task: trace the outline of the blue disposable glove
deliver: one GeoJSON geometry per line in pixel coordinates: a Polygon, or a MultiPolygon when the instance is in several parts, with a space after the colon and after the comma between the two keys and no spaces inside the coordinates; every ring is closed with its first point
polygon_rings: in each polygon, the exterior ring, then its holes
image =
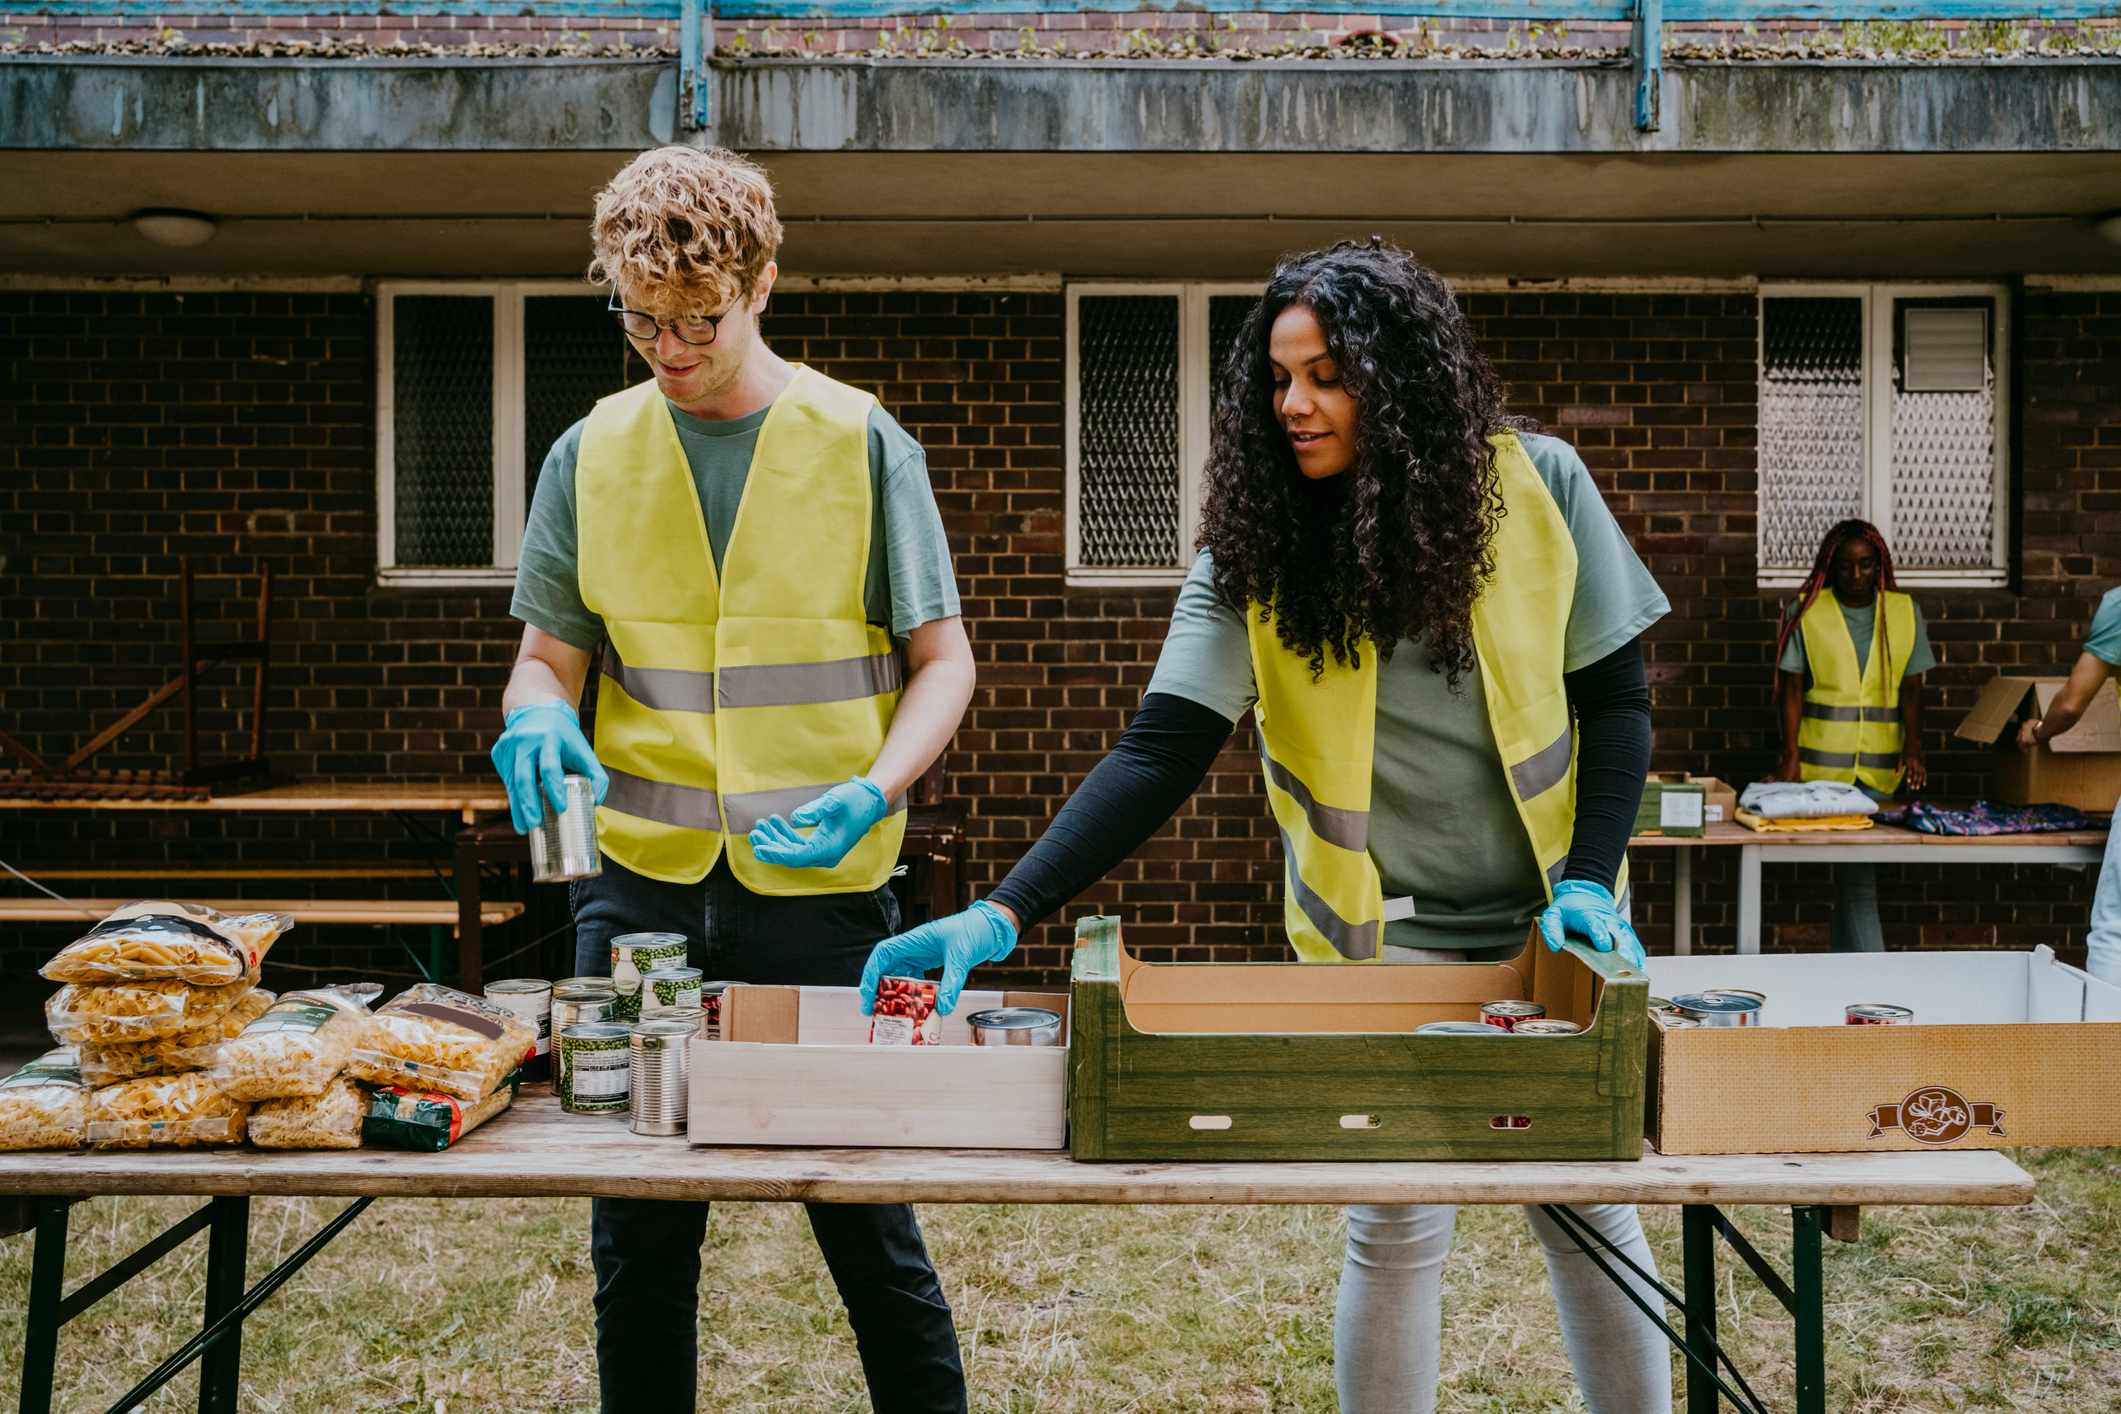
{"type": "Polygon", "coordinates": [[[593,783],[596,802],[601,803],[609,790],[609,775],[597,761],[573,707],[555,698],[516,708],[505,715],[503,732],[489,755],[507,790],[512,820],[519,833],[529,833],[544,821],[544,799],[552,800],[555,813],[565,812],[566,804],[563,781],[567,774],[587,775],[593,783]]]}
{"type": "Polygon", "coordinates": [[[886,976],[920,976],[939,965],[943,970],[937,1001],[938,1010],[946,1015],[954,1010],[972,968],[1008,957],[1017,939],[1017,931],[1000,910],[983,900],[961,912],[925,923],[910,931],[883,940],[872,951],[859,982],[863,1014],[872,1014],[880,980],[886,976]]]}
{"type": "Polygon", "coordinates": [[[1647,972],[1646,954],[1631,924],[1621,915],[1609,889],[1588,880],[1564,880],[1554,887],[1552,904],[1538,916],[1538,928],[1551,951],[1561,951],[1566,936],[1575,936],[1602,952],[1618,950],[1621,958],[1636,970],[1647,972]]]}
{"type": "Polygon", "coordinates": [[[776,814],[757,824],[747,835],[754,854],[762,862],[786,867],[825,868],[836,867],[872,828],[889,813],[889,803],[881,789],[865,776],[855,776],[795,810],[786,820],[776,814]],[[816,827],[806,839],[797,829],[816,827]]]}

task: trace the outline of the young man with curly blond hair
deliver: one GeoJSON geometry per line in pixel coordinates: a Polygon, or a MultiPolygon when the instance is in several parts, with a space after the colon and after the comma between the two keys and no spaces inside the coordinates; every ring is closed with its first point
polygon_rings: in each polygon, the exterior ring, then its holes
{"type": "MultiPolygon", "coordinates": [[[[564,807],[562,776],[588,775],[596,788],[603,873],[572,885],[579,973],[608,972],[614,938],[634,932],[678,933],[707,977],[754,983],[854,985],[872,944],[898,930],[899,912],[887,885],[903,835],[905,794],[953,736],[975,683],[948,551],[921,449],[868,394],[781,359],[760,335],[782,232],[765,172],[730,152],[667,147],[639,155],[596,198],[590,280],[610,287],[613,318],[652,377],[602,401],[550,449],[533,497],[511,612],[527,625],[504,699],[504,730],[492,753],[521,831],[564,807]],[[599,670],[594,747],[581,731],[576,708],[594,659],[599,670]]],[[[591,1207],[597,1347],[603,1410],[650,1414],[696,1407],[698,1282],[707,1203],[598,1198],[591,1207]]],[[[851,1322],[877,1411],[963,1411],[965,1384],[951,1313],[909,1206],[812,1204],[808,1215],[851,1322]]]]}

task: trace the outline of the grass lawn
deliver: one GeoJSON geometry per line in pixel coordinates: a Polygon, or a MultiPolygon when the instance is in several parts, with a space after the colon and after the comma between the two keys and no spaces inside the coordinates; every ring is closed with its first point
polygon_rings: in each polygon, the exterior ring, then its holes
{"type": "MultiPolygon", "coordinates": [[[[926,1207],[923,1220],[957,1314],[977,1411],[1332,1410],[1331,1317],[1339,1267],[1340,1215],[1331,1208],[926,1207]]],[[[254,1317],[246,1334],[244,1409],[264,1411],[569,1411],[595,1408],[585,1200],[381,1201],[254,1317]]],[[[1826,1245],[1831,1408],[1857,1412],[1961,1409],[2121,1412],[2121,1149],[2023,1152],[2041,1187],[2037,1202],[2021,1210],[1869,1209],[1859,1245],[1826,1245]]],[[[860,1411],[868,1407],[833,1289],[795,1207],[725,1205],[712,1228],[702,1292],[702,1409],[860,1411]]],[[[1517,1209],[1468,1209],[1448,1269],[1443,1409],[1453,1411],[1578,1410],[1535,1244],[1517,1209]]],[[[59,1409],[101,1409],[195,1328],[206,1246],[201,1236],[61,1334],[59,1409]]],[[[1725,1261],[1720,1319],[1740,1365],[1772,1409],[1792,1401],[1790,1327],[1778,1305],[1725,1261]]],[[[94,1273],[190,1206],[190,1200],[100,1199],[75,1210],[70,1286],[94,1273]]],[[[339,1206],[329,1200],[256,1200],[251,1267],[259,1275],[339,1206]]],[[[0,1242],[0,1376],[17,1379],[31,1239],[0,1242]]],[[[1732,1215],[1771,1257],[1787,1263],[1786,1213],[1737,1208],[1732,1215]]],[[[1677,1284],[1679,1228],[1675,1209],[1645,1212],[1661,1266],[1677,1284]]],[[[149,1409],[192,1408],[196,1378],[178,1380],[149,1409]]]]}

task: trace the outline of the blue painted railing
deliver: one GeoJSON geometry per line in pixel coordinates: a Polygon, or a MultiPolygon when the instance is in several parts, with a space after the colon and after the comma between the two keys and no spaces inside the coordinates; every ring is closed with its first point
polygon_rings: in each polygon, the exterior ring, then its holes
{"type": "Polygon", "coordinates": [[[1627,22],[1633,25],[1636,125],[1644,132],[1658,129],[1663,26],[1667,23],[1796,20],[1826,22],[2037,19],[2067,21],[2121,16],[2121,0],[0,0],[0,25],[10,11],[59,16],[149,16],[191,14],[243,16],[404,15],[535,16],[549,18],[631,18],[646,24],[677,24],[680,45],[681,115],[695,131],[711,127],[709,51],[704,41],[708,20],[823,20],[937,15],[1002,16],[1036,13],[1347,13],[1398,18],[1478,18],[1554,23],[1627,22]]]}

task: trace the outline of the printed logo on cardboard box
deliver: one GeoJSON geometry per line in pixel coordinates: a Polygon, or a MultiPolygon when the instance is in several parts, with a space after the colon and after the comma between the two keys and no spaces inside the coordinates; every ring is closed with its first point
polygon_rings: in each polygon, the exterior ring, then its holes
{"type": "Polygon", "coordinates": [[[1991,1103],[1970,1103],[1952,1089],[1935,1085],[1918,1088],[1898,1104],[1885,1104],[1872,1109],[1868,1115],[1872,1127],[1868,1138],[1876,1139],[1890,1129],[1900,1129],[1917,1142],[1930,1145],[1945,1145],[1956,1141],[1975,1129],[1985,1129],[1990,1133],[2001,1137],[2003,1112],[1991,1103]]]}

